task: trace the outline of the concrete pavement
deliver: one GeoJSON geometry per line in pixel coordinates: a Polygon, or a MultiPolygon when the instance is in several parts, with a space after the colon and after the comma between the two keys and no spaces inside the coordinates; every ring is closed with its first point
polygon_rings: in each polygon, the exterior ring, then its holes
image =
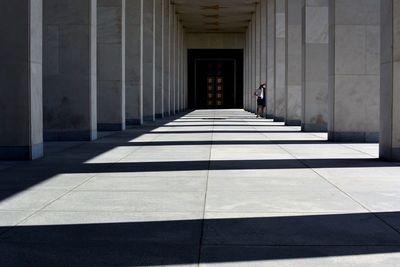
{"type": "Polygon", "coordinates": [[[0,266],[143,266],[166,265],[194,266],[400,266],[400,164],[378,161],[378,144],[343,144],[327,142],[327,135],[322,133],[301,133],[299,127],[289,127],[277,122],[261,119],[241,110],[200,110],[189,113],[170,121],[162,120],[102,138],[94,142],[52,143],[44,145],[51,153],[41,160],[22,163],[4,163],[0,165],[0,266]]]}

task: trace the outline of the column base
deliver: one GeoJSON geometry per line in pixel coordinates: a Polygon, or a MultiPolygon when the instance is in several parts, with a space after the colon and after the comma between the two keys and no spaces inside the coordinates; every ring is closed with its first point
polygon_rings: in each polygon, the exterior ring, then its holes
{"type": "Polygon", "coordinates": [[[121,123],[100,123],[97,125],[98,131],[122,131],[126,129],[125,124],[121,123]]]}
{"type": "Polygon", "coordinates": [[[328,132],[328,140],[331,141],[337,142],[352,143],[378,143],[379,141],[379,132],[328,132]]]}
{"type": "Polygon", "coordinates": [[[266,117],[266,119],[272,119],[273,120],[274,119],[274,115],[272,114],[267,114],[266,117]]]}
{"type": "Polygon", "coordinates": [[[126,121],[126,125],[142,125],[143,123],[141,119],[127,119],[126,121]]]}
{"type": "Polygon", "coordinates": [[[0,146],[0,160],[13,160],[11,161],[18,160],[34,160],[43,157],[44,153],[43,148],[43,143],[42,143],[30,146],[0,146]]]}
{"type": "Polygon", "coordinates": [[[47,141],[92,141],[97,139],[97,130],[45,130],[44,133],[44,140],[47,141]]]}
{"type": "Polygon", "coordinates": [[[281,117],[276,117],[275,115],[274,120],[276,122],[285,122],[285,118],[281,117]]]}
{"type": "Polygon", "coordinates": [[[301,125],[301,120],[289,120],[284,124],[287,126],[301,126],[302,124],[301,125]]]}
{"type": "Polygon", "coordinates": [[[400,147],[392,148],[388,148],[386,149],[381,146],[380,149],[380,159],[386,160],[387,161],[400,162],[400,147]]]}
{"type": "Polygon", "coordinates": [[[321,124],[307,123],[303,123],[302,126],[302,131],[305,132],[328,132],[328,125],[326,124],[321,124]]]}
{"type": "Polygon", "coordinates": [[[155,117],[153,116],[144,116],[143,120],[149,122],[155,121],[155,117]]]}

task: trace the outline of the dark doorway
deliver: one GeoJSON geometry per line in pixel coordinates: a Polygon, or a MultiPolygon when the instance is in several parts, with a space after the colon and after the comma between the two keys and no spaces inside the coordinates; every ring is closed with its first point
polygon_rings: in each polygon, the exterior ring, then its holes
{"type": "Polygon", "coordinates": [[[192,49],[188,51],[189,81],[189,107],[192,109],[218,109],[243,108],[243,50],[206,50],[192,49]]]}

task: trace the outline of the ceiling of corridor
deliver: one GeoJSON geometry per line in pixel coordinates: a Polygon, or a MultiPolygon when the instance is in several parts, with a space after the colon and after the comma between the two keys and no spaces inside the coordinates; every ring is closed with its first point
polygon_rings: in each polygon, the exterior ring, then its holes
{"type": "Polygon", "coordinates": [[[173,2],[176,6],[176,11],[182,21],[184,27],[187,32],[244,32],[256,9],[257,0],[174,0],[173,2]]]}

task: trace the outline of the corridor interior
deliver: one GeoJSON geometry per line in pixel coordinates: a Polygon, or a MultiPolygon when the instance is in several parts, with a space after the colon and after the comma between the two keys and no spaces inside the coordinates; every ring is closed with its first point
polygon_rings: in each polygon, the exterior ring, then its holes
{"type": "Polygon", "coordinates": [[[213,265],[230,266],[375,266],[400,266],[400,181],[399,176],[400,164],[384,162],[378,159],[378,144],[341,144],[328,142],[326,133],[302,133],[299,127],[289,127],[281,123],[255,118],[254,114],[238,110],[199,110],[182,114],[171,119],[163,119],[103,137],[93,142],[49,143],[45,145],[46,155],[43,159],[30,162],[2,162],[0,173],[0,266],[152,266],[156,265],[203,266],[213,265]]]}

